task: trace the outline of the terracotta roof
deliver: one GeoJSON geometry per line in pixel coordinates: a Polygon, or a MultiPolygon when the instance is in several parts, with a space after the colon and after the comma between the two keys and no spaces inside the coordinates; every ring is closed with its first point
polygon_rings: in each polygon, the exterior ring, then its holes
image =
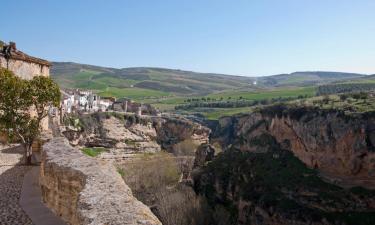
{"type": "Polygon", "coordinates": [[[12,42],[8,45],[4,45],[0,50],[0,56],[4,57],[5,58],[9,57],[11,59],[18,60],[22,60],[22,61],[34,63],[46,66],[50,66],[52,64],[46,60],[45,60],[30,56],[26,54],[21,51],[17,50],[16,47],[15,43],[12,43],[12,42]]]}

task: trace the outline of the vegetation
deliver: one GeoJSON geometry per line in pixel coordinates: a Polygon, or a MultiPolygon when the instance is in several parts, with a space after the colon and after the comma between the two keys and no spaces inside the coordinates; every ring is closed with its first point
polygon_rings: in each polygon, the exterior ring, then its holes
{"type": "Polygon", "coordinates": [[[281,98],[283,97],[269,99],[253,100],[242,100],[241,96],[239,100],[232,101],[228,100],[229,101],[217,101],[207,102],[207,100],[201,101],[200,100],[193,103],[186,104],[182,105],[179,105],[174,108],[177,110],[186,110],[196,108],[234,108],[249,107],[257,105],[263,105],[272,104],[278,102],[284,102],[289,101],[295,99],[301,99],[307,97],[307,95],[303,96],[301,95],[297,97],[296,98],[292,97],[281,98]]]}
{"type": "Polygon", "coordinates": [[[95,157],[99,155],[103,152],[108,151],[105,148],[101,147],[95,147],[93,148],[82,148],[81,151],[85,154],[91,157],[95,157]]]}
{"type": "Polygon", "coordinates": [[[217,91],[242,87],[246,87],[254,79],[245,77],[230,76],[217,74],[203,74],[185,71],[157,68],[134,68],[116,69],[70,63],[54,63],[51,73],[54,79],[64,88],[83,88],[95,90],[104,95],[112,95],[120,97],[126,96],[130,94],[140,98],[145,97],[156,97],[161,95],[164,96],[172,94],[177,95],[205,95],[217,91]],[[142,97],[140,92],[145,92],[142,97]],[[121,89],[127,89],[123,93],[121,89]]]}
{"type": "Polygon", "coordinates": [[[333,72],[316,71],[314,72],[296,72],[289,74],[284,74],[272,76],[263,77],[259,82],[272,86],[307,86],[319,84],[332,82],[340,80],[357,79],[364,77],[364,75],[360,74],[351,73],[333,72]]]}
{"type": "Polygon", "coordinates": [[[331,109],[339,110],[345,112],[345,114],[362,113],[366,112],[366,113],[375,111],[375,97],[372,93],[366,92],[355,92],[353,93],[347,93],[336,95],[325,95],[297,101],[293,101],[287,104],[290,105],[305,106],[312,107],[310,106],[321,108],[319,109],[324,109],[333,110],[331,109]]]}
{"type": "Polygon", "coordinates": [[[292,97],[305,96],[310,97],[315,95],[315,88],[313,87],[306,87],[302,88],[279,88],[271,90],[260,90],[256,92],[242,91],[231,91],[219,93],[211,94],[206,97],[208,97],[216,99],[238,99],[241,97],[245,100],[259,100],[277,98],[285,98],[292,97]]]}
{"type": "Polygon", "coordinates": [[[323,85],[318,87],[317,92],[318,95],[327,95],[339,93],[356,92],[363,92],[368,91],[375,90],[375,83],[358,83],[352,82],[354,83],[347,83],[333,84],[323,85]]]}
{"type": "MultiPolygon", "coordinates": [[[[243,113],[251,112],[255,106],[265,105],[283,102],[287,102],[296,99],[304,99],[314,95],[314,88],[297,88],[292,89],[288,88],[289,89],[280,89],[276,91],[268,91],[256,93],[248,93],[240,92],[244,95],[239,96],[237,92],[233,92],[231,96],[229,93],[224,93],[220,96],[212,97],[207,96],[198,98],[186,98],[183,103],[176,105],[175,109],[181,112],[190,114],[193,113],[203,115],[206,119],[215,120],[222,116],[227,116],[239,113],[243,113]],[[286,96],[288,97],[281,97],[286,96]],[[267,98],[260,98],[265,97],[267,98]]],[[[176,102],[181,102],[181,99],[177,99],[176,102]]],[[[168,101],[169,104],[172,101],[168,101]]]]}
{"type": "Polygon", "coordinates": [[[335,220],[349,224],[375,224],[375,213],[367,212],[365,208],[360,208],[361,203],[360,199],[364,192],[367,198],[375,198],[375,191],[353,189],[347,190],[325,182],[319,178],[316,171],[308,168],[289,151],[282,150],[275,140],[267,134],[262,134],[258,138],[254,138],[251,144],[267,147],[268,151],[264,153],[245,152],[233,149],[221,153],[211,162],[195,177],[196,191],[207,197],[208,204],[212,207],[221,206],[223,211],[230,220],[229,224],[236,224],[238,215],[238,207],[233,199],[241,199],[241,203],[247,202],[266,210],[272,210],[273,214],[279,214],[283,219],[292,218],[296,220],[317,222],[325,219],[336,224],[335,220]],[[331,209],[343,210],[342,206],[346,206],[344,212],[332,212],[331,209]],[[311,193],[308,196],[302,193],[311,193]]]}
{"type": "Polygon", "coordinates": [[[203,225],[207,214],[202,210],[205,206],[204,200],[195,195],[194,191],[189,187],[178,183],[182,172],[180,168],[184,166],[179,164],[176,158],[169,154],[161,152],[153,154],[144,154],[135,158],[131,162],[127,162],[122,165],[118,165],[118,171],[121,171],[123,178],[130,187],[136,197],[147,205],[151,207],[152,210],[165,225],[203,225]]]}
{"type": "Polygon", "coordinates": [[[34,141],[39,135],[41,131],[41,124],[43,119],[47,117],[48,113],[48,107],[53,106],[58,108],[60,101],[60,91],[58,86],[50,78],[42,76],[37,76],[30,80],[23,80],[15,75],[10,71],[0,68],[0,130],[9,136],[10,140],[14,138],[21,142],[25,150],[25,156],[26,164],[31,164],[31,148],[34,141]]]}
{"type": "Polygon", "coordinates": [[[106,97],[123,97],[125,96],[129,98],[137,100],[147,98],[156,98],[166,96],[170,95],[169,94],[169,93],[161,91],[144,89],[142,88],[124,88],[110,87],[106,87],[102,89],[95,89],[100,91],[97,93],[101,96],[106,97]]]}
{"type": "Polygon", "coordinates": [[[188,95],[197,96],[204,96],[213,93],[243,89],[247,92],[265,88],[285,86],[286,87],[304,87],[319,84],[325,84],[333,81],[362,78],[362,74],[327,72],[299,72],[288,74],[254,78],[250,77],[232,76],[219,74],[205,73],[158,68],[149,68],[145,67],[117,69],[71,63],[54,63],[52,69],[51,73],[54,79],[64,88],[84,88],[96,90],[107,95],[111,94],[115,94],[119,95],[124,94],[117,89],[128,89],[126,95],[137,90],[130,87],[135,87],[144,90],[152,90],[179,96],[184,96],[188,95]],[[256,79],[257,85],[252,84],[256,79]]]}
{"type": "Polygon", "coordinates": [[[252,112],[253,108],[251,107],[240,107],[242,108],[224,109],[214,109],[211,111],[207,111],[202,113],[202,114],[206,119],[211,120],[217,120],[221,117],[226,116],[231,116],[237,114],[244,113],[248,113],[252,112]]]}

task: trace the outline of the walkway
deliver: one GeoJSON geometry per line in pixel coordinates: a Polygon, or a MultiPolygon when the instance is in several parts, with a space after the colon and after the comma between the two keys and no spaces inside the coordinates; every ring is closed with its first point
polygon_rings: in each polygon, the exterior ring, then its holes
{"type": "Polygon", "coordinates": [[[13,147],[0,145],[0,225],[30,225],[33,223],[30,219],[22,209],[19,204],[23,180],[25,173],[29,171],[33,167],[25,166],[21,165],[21,162],[23,150],[21,146],[13,147]]]}

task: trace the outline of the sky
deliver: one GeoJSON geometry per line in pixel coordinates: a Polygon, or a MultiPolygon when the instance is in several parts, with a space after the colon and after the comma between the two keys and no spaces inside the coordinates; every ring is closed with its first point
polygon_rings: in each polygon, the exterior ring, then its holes
{"type": "Polygon", "coordinates": [[[257,76],[304,71],[336,71],[375,74],[375,0],[369,0],[63,0],[1,0],[0,27],[1,25],[0,40],[17,42],[17,48],[31,55],[53,61],[66,61],[118,68],[146,66],[250,76],[257,76]]]}

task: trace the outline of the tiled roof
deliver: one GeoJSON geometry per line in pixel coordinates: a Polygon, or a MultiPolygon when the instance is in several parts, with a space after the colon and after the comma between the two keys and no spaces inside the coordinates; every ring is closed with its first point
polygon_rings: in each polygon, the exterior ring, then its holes
{"type": "Polygon", "coordinates": [[[51,65],[48,61],[34,57],[30,56],[26,54],[21,51],[17,50],[15,45],[16,44],[11,42],[9,45],[4,45],[0,50],[0,56],[5,57],[3,58],[8,58],[16,60],[22,60],[22,61],[34,63],[46,66],[50,66],[51,65]]]}

